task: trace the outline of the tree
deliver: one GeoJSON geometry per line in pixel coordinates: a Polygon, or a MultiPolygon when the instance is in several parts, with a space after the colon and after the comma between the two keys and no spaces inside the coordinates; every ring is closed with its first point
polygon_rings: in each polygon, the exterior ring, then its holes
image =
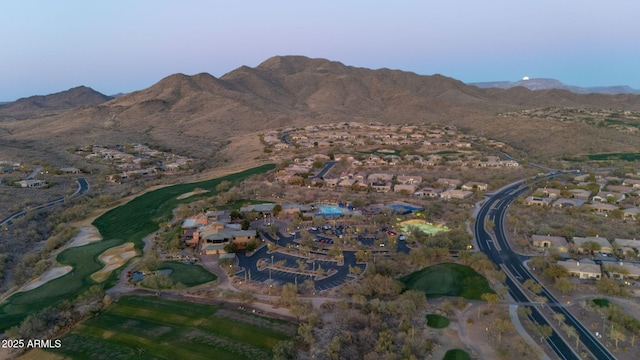
{"type": "Polygon", "coordinates": [[[273,360],[293,360],[297,358],[297,353],[294,342],[290,340],[284,340],[286,341],[281,341],[277,343],[272,349],[273,353],[273,360]]]}
{"type": "Polygon", "coordinates": [[[575,327],[569,325],[565,325],[561,328],[563,328],[569,338],[569,340],[572,336],[576,338],[576,348],[578,348],[579,344],[579,338],[578,333],[575,327]]]}
{"type": "Polygon", "coordinates": [[[543,339],[550,337],[553,333],[553,329],[548,325],[536,325],[535,330],[536,334],[540,336],[540,341],[541,343],[545,340],[543,339]]]}
{"type": "Polygon", "coordinates": [[[575,287],[574,283],[571,281],[566,277],[560,277],[556,279],[555,284],[556,288],[564,294],[566,294],[574,289],[575,287]]]}
{"type": "Polygon", "coordinates": [[[554,320],[558,322],[558,326],[560,326],[561,323],[565,321],[565,318],[564,314],[560,313],[554,313],[553,318],[554,320]]]}
{"type": "Polygon", "coordinates": [[[618,345],[619,341],[623,341],[623,342],[627,340],[625,333],[620,329],[616,328],[614,329],[612,324],[611,332],[610,335],[611,339],[615,341],[616,350],[617,348],[618,350],[618,345]]]}
{"type": "Polygon", "coordinates": [[[528,279],[524,281],[523,286],[525,288],[529,290],[535,294],[540,294],[542,291],[542,286],[534,280],[532,279],[528,279]]]}
{"type": "Polygon", "coordinates": [[[237,247],[236,243],[231,242],[227,244],[223,248],[226,253],[234,253],[237,251],[237,247]]]}
{"type": "Polygon", "coordinates": [[[505,332],[513,331],[515,328],[513,324],[509,318],[500,316],[496,318],[491,322],[490,326],[492,330],[497,334],[498,344],[500,344],[502,336],[505,332]]]}
{"type": "Polygon", "coordinates": [[[247,252],[251,252],[255,251],[258,245],[258,241],[255,239],[253,239],[246,243],[246,247],[245,248],[247,252]]]}
{"type": "Polygon", "coordinates": [[[500,301],[500,299],[498,295],[494,293],[484,293],[481,295],[481,299],[487,302],[490,307],[491,307],[496,304],[500,301]]]}

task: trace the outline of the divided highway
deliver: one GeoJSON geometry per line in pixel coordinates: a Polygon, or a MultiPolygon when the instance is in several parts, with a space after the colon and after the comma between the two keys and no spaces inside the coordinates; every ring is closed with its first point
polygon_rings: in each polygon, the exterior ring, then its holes
{"type": "MultiPolygon", "coordinates": [[[[508,274],[506,284],[510,294],[516,301],[524,304],[532,302],[519,285],[530,278],[537,282],[535,278],[522,263],[528,258],[512,251],[504,231],[504,220],[511,201],[530,189],[521,181],[510,185],[493,194],[481,207],[477,215],[474,230],[479,249],[485,253],[493,262],[504,270],[508,274]],[[491,236],[485,227],[485,220],[490,220],[495,224],[493,229],[495,237],[491,236]]],[[[553,311],[564,315],[566,324],[574,327],[577,331],[581,341],[593,355],[597,359],[616,359],[597,339],[594,335],[575,318],[547,289],[542,286],[543,291],[542,295],[548,299],[546,305],[553,311]]],[[[545,340],[561,359],[576,359],[580,358],[568,344],[554,330],[553,335],[545,340]]],[[[528,306],[531,310],[530,318],[535,324],[553,326],[537,306],[528,306]]],[[[550,178],[556,174],[550,174],[550,178]]]]}

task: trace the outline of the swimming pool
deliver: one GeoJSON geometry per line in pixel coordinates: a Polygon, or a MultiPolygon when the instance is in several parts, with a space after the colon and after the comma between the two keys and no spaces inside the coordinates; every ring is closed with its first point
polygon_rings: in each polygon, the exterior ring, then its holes
{"type": "Polygon", "coordinates": [[[327,216],[339,216],[343,214],[344,210],[336,205],[323,204],[321,205],[316,205],[317,210],[318,210],[316,214],[318,215],[327,216]]]}

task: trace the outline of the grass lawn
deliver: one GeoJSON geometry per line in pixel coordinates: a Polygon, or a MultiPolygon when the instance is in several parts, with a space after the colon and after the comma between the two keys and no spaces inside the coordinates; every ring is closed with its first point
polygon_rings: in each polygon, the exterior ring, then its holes
{"type": "Polygon", "coordinates": [[[598,298],[600,299],[593,299],[592,301],[596,306],[601,307],[609,307],[610,303],[610,301],[606,299],[602,299],[598,298]]]}
{"type": "Polygon", "coordinates": [[[460,349],[451,349],[446,352],[444,357],[443,360],[470,360],[471,358],[469,354],[465,351],[460,349]]]}
{"type": "MultiPolygon", "coordinates": [[[[93,223],[99,230],[104,240],[80,247],[67,249],[59,254],[57,260],[64,265],[71,265],[74,269],[70,273],[30,291],[13,295],[0,306],[0,332],[20,323],[29,314],[35,313],[48,306],[52,306],[64,300],[72,300],[96,283],[89,276],[102,267],[102,263],[98,260],[98,256],[107,249],[128,242],[133,242],[138,250],[142,250],[143,246],[142,238],[157,230],[159,222],[170,218],[175,207],[181,203],[197,201],[200,197],[216,195],[216,185],[225,180],[235,184],[252,175],[262,173],[275,168],[274,164],[269,164],[219,178],[195,183],[173,185],[144,194],[119,207],[112,209],[96,219],[93,223]],[[176,197],[194,190],[196,187],[210,192],[180,200],[176,197]]],[[[106,288],[114,286],[120,271],[114,271],[107,281],[100,284],[106,288]]]]}
{"type": "Polygon", "coordinates": [[[608,160],[622,160],[631,162],[640,160],[640,153],[604,153],[600,154],[591,154],[587,155],[588,159],[597,161],[608,160]]]}
{"type": "Polygon", "coordinates": [[[447,318],[440,315],[434,314],[427,314],[426,316],[427,322],[427,326],[434,328],[440,329],[441,328],[445,328],[450,324],[450,320],[447,318]]]}
{"type": "Polygon", "coordinates": [[[170,269],[173,271],[168,275],[174,284],[181,283],[187,287],[191,287],[217,280],[218,278],[215,274],[211,273],[202,266],[197,264],[189,265],[184,263],[171,261],[167,261],[162,263],[158,270],[166,269],[170,269]]]}
{"type": "Polygon", "coordinates": [[[110,360],[135,358],[150,359],[254,359],[271,358],[271,348],[279,341],[289,339],[295,332],[295,325],[281,321],[259,317],[236,310],[220,309],[217,306],[176,301],[164,300],[156,297],[134,296],[123,296],[118,302],[113,304],[103,313],[82,323],[61,339],[64,346],[51,352],[74,358],[85,358],[110,360]],[[279,330],[283,326],[288,327],[288,334],[279,330]]]}
{"type": "Polygon", "coordinates": [[[415,290],[424,292],[428,298],[435,298],[443,296],[458,296],[472,300],[481,300],[482,293],[494,293],[485,278],[470,267],[453,263],[442,263],[425,268],[410,274],[400,279],[408,290],[415,290]]]}

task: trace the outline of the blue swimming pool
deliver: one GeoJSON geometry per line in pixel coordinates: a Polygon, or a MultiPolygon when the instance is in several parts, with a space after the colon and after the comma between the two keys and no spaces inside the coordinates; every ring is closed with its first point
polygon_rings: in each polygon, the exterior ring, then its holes
{"type": "Polygon", "coordinates": [[[316,211],[316,215],[319,216],[338,216],[342,215],[345,211],[345,209],[338,206],[338,205],[323,203],[319,203],[315,204],[316,211]]]}

